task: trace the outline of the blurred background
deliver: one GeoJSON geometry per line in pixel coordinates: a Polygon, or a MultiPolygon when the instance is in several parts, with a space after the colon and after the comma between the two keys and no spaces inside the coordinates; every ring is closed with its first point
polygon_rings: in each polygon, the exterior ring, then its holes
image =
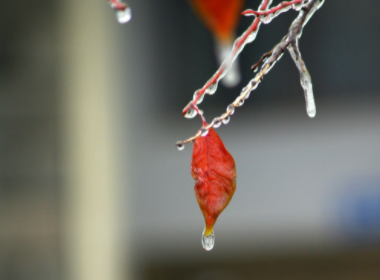
{"type": "MultiPolygon", "coordinates": [[[[132,21],[125,25],[119,25],[106,1],[73,1],[20,0],[0,2],[0,279],[10,280],[183,279],[380,279],[380,78],[379,1],[327,1],[305,27],[299,46],[313,80],[318,115],[313,120],[307,116],[298,71],[287,52],[266,77],[242,108],[237,109],[228,126],[221,127],[218,132],[235,160],[237,169],[237,190],[229,206],[219,218],[215,228],[216,244],[211,252],[204,252],[200,241],[204,222],[194,195],[194,183],[190,174],[191,144],[179,153],[174,143],[193,135],[201,125],[200,121],[183,119],[181,112],[196,90],[201,87],[217,68],[212,36],[195,15],[187,1],[128,0],[133,12],[132,21]]],[[[283,37],[297,12],[289,11],[261,28],[256,41],[246,47],[239,59],[243,80],[236,88],[228,89],[220,86],[216,95],[207,97],[201,105],[207,120],[221,114],[251,78],[250,67],[283,37]]],[[[241,34],[253,19],[242,18],[236,33],[241,34]]],[[[246,7],[257,9],[260,0],[247,0],[246,7]]]]}

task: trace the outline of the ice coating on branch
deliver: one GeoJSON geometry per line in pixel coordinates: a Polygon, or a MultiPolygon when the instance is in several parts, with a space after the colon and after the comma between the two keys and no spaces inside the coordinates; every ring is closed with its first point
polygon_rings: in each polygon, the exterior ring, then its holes
{"type": "Polygon", "coordinates": [[[194,118],[197,114],[196,110],[194,108],[190,107],[185,116],[185,117],[191,119],[189,118],[194,118]]]}
{"type": "Polygon", "coordinates": [[[302,59],[301,54],[299,51],[298,46],[295,46],[289,45],[288,48],[290,54],[300,73],[300,81],[301,85],[304,90],[305,101],[306,103],[306,108],[308,116],[312,118],[315,117],[316,113],[316,109],[313,92],[312,85],[312,83],[310,75],[302,59]]]}
{"type": "MultiPolygon", "coordinates": [[[[199,98],[197,102],[197,104],[199,104],[203,101],[204,97],[204,94],[202,94],[199,98]]],[[[195,91],[197,92],[194,92],[193,99],[194,101],[197,97],[198,99],[199,92],[200,91],[195,91]]]]}
{"type": "Polygon", "coordinates": [[[324,4],[325,0],[318,0],[312,7],[310,11],[308,12],[310,13],[307,13],[305,21],[303,23],[303,28],[306,25],[315,12],[316,11],[324,4]]]}
{"type": "MultiPolygon", "coordinates": [[[[236,108],[242,105],[249,97],[251,92],[256,89],[263,78],[271,69],[282,56],[284,52],[288,49],[300,73],[300,79],[304,92],[307,112],[310,117],[316,116],[316,110],[313,92],[313,88],[310,76],[300,54],[298,46],[298,41],[302,34],[302,30],[307,22],[317,9],[318,10],[323,4],[325,0],[310,0],[301,2],[296,0],[289,2],[283,2],[282,5],[291,4],[293,8],[300,11],[297,17],[292,23],[287,34],[282,39],[271,51],[263,55],[261,59],[252,68],[252,70],[261,69],[242,91],[235,101],[228,106],[226,112],[220,116],[215,118],[210,124],[206,125],[202,115],[200,115],[204,124],[202,131],[198,131],[195,135],[179,143],[182,144],[190,143],[199,137],[215,125],[218,127],[220,126],[220,121],[224,124],[228,123],[236,108]],[[297,1],[297,4],[293,3],[297,1]]],[[[256,23],[252,24],[242,36],[236,40],[232,51],[228,59],[236,57],[241,51],[243,46],[255,38],[259,25],[258,26],[259,19],[255,19],[256,23]]],[[[224,75],[226,70],[223,63],[221,67],[199,92],[204,92],[208,87],[212,86],[213,91],[217,83],[224,75]]],[[[199,110],[194,101],[199,99],[196,97],[193,101],[188,104],[183,111],[184,115],[190,109],[195,109],[197,113],[199,110]]],[[[261,11],[256,13],[261,13],[270,6],[262,6],[261,11]]],[[[270,3],[272,2],[263,0],[262,3],[270,3]]]]}
{"type": "MultiPolygon", "coordinates": [[[[218,69],[202,88],[198,90],[199,94],[204,93],[212,95],[216,91],[219,81],[224,78],[234,63],[233,63],[244,48],[246,44],[250,43],[255,40],[260,26],[260,21],[255,20],[241,36],[236,39],[231,50],[228,55],[218,69]]],[[[259,8],[263,11],[268,9],[273,1],[271,0],[262,0],[259,8]]],[[[183,110],[183,114],[186,116],[187,111],[192,105],[191,101],[183,110]]],[[[202,102],[198,100],[197,103],[198,104],[202,102]]],[[[198,98],[196,96],[193,101],[198,98]]],[[[115,1],[111,0],[109,1],[115,1]]]]}
{"type": "MultiPolygon", "coordinates": [[[[241,79],[241,75],[239,67],[238,60],[237,59],[234,63],[232,60],[232,62],[227,59],[233,46],[229,44],[222,44],[216,41],[215,50],[217,57],[218,64],[222,64],[226,59],[226,67],[230,69],[221,81],[225,87],[234,87],[239,84],[239,83],[241,79]]],[[[215,83],[205,91],[210,94],[211,94],[215,93],[216,89],[216,85],[215,83]]]]}
{"type": "Polygon", "coordinates": [[[268,10],[267,12],[258,11],[258,12],[252,10],[248,10],[243,13],[244,15],[249,16],[258,16],[261,21],[265,24],[269,24],[271,21],[282,13],[289,11],[291,9],[293,9],[297,11],[300,11],[303,6],[305,2],[305,0],[297,0],[295,1],[283,2],[277,6],[268,10]],[[298,2],[299,3],[294,3],[294,2],[298,2]]]}

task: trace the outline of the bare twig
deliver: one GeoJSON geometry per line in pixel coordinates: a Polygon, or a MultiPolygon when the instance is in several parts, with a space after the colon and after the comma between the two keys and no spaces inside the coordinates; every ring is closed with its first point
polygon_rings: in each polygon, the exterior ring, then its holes
{"type": "Polygon", "coordinates": [[[242,13],[242,15],[249,16],[253,16],[260,17],[264,23],[269,23],[264,19],[269,16],[274,15],[278,16],[279,14],[287,11],[292,8],[296,10],[298,10],[303,7],[302,6],[306,0],[293,0],[295,1],[283,2],[277,6],[266,11],[261,11],[247,10],[242,13]]]}
{"type": "MultiPolygon", "coordinates": [[[[233,103],[228,106],[226,112],[213,120],[210,124],[206,124],[202,115],[203,124],[202,128],[192,137],[184,141],[177,142],[177,147],[182,148],[184,144],[191,142],[201,135],[205,135],[211,127],[219,127],[221,123],[228,123],[230,117],[234,112],[236,107],[240,107],[249,96],[251,91],[255,90],[262,79],[282,56],[286,49],[289,51],[300,73],[301,83],[305,93],[306,105],[307,111],[310,117],[314,117],[316,112],[315,107],[311,79],[301,56],[298,45],[298,41],[301,36],[304,27],[315,11],[321,7],[325,0],[310,0],[308,1],[302,1],[302,5],[298,16],[291,25],[288,32],[278,44],[271,51],[266,54],[268,58],[265,61],[261,68],[261,69],[242,91],[233,103]]],[[[198,99],[194,98],[184,110],[191,108],[197,108],[196,103],[198,99]]],[[[259,65],[264,59],[265,57],[260,60],[259,65]]],[[[259,19],[256,17],[255,22],[259,19]]],[[[200,93],[196,96],[199,97],[200,93]]]]}

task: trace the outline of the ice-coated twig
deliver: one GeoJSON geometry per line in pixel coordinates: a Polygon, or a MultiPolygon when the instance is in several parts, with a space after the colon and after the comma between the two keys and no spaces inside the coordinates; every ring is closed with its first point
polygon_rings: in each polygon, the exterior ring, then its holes
{"type": "MultiPolygon", "coordinates": [[[[235,108],[243,105],[245,100],[249,97],[251,92],[256,89],[263,78],[271,69],[282,56],[286,49],[289,51],[296,65],[300,72],[301,80],[301,84],[304,90],[307,110],[310,117],[314,117],[316,112],[313,95],[311,79],[304,62],[303,62],[298,45],[298,41],[302,34],[303,28],[314,13],[318,9],[322,6],[325,0],[310,0],[303,4],[297,17],[292,23],[287,34],[283,38],[273,49],[262,57],[259,62],[254,65],[255,69],[263,62],[264,62],[260,70],[242,91],[240,95],[227,108],[226,112],[220,116],[216,118],[209,124],[206,123],[202,114],[202,121],[203,125],[199,131],[192,137],[186,140],[177,142],[176,144],[178,149],[183,149],[184,144],[194,141],[197,137],[207,135],[207,131],[212,127],[217,128],[223,123],[228,123],[231,115],[233,115],[235,108]]],[[[196,115],[199,108],[194,104],[190,103],[188,106],[194,111],[194,115],[196,115]]]]}
{"type": "Polygon", "coordinates": [[[291,44],[288,46],[288,50],[300,73],[300,81],[301,85],[304,90],[304,94],[305,98],[307,114],[312,118],[315,117],[316,113],[316,109],[313,92],[311,78],[305,64],[302,59],[301,54],[298,47],[298,39],[295,43],[291,44]]]}
{"type": "Polygon", "coordinates": [[[303,6],[306,1],[307,0],[293,0],[295,1],[283,2],[277,6],[266,11],[258,11],[250,10],[250,9],[243,12],[242,15],[249,16],[254,16],[259,17],[262,22],[266,24],[270,23],[272,19],[276,17],[280,14],[286,12],[291,9],[293,9],[299,11],[303,6]]]}
{"type": "MultiPolygon", "coordinates": [[[[226,74],[231,66],[233,62],[244,48],[246,44],[253,42],[255,39],[261,23],[260,19],[256,18],[253,22],[248,28],[240,37],[236,39],[234,43],[233,48],[230,53],[224,61],[219,68],[214,74],[206,83],[203,87],[195,92],[193,98],[186,107],[182,111],[183,115],[187,118],[192,118],[197,115],[194,109],[199,104],[203,101],[205,94],[211,95],[215,93],[219,82],[226,74]]],[[[265,11],[269,7],[273,0],[262,0],[259,10],[265,11]]]]}

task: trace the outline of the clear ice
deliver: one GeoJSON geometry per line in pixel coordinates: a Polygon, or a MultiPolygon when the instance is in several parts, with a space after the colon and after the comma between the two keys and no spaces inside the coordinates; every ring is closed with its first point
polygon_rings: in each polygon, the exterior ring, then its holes
{"type": "Polygon", "coordinates": [[[306,106],[307,113],[310,118],[314,118],[316,114],[316,107],[314,99],[312,84],[311,78],[305,64],[304,64],[300,53],[298,47],[298,45],[296,49],[292,46],[290,45],[288,48],[289,51],[293,60],[297,67],[300,73],[300,81],[301,85],[304,90],[304,94],[305,98],[306,106]]]}
{"type": "Polygon", "coordinates": [[[119,23],[124,24],[130,21],[132,16],[132,12],[130,7],[127,6],[125,9],[126,10],[117,10],[116,12],[116,16],[119,23]]]}
{"type": "Polygon", "coordinates": [[[208,251],[212,250],[214,246],[215,240],[215,235],[213,230],[208,236],[205,235],[206,229],[204,229],[202,235],[202,245],[205,250],[208,251]]]}

